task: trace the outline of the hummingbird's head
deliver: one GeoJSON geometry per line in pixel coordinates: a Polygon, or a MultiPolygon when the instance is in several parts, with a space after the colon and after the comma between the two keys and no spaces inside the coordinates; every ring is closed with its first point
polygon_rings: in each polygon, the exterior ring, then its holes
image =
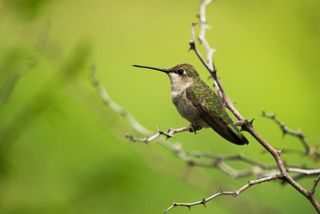
{"type": "Polygon", "coordinates": [[[168,70],[169,71],[168,73],[170,77],[170,74],[175,74],[181,78],[198,78],[199,76],[199,75],[193,66],[189,64],[179,64],[175,66],[168,70]]]}
{"type": "Polygon", "coordinates": [[[146,66],[136,65],[132,65],[135,67],[145,68],[149,69],[156,70],[166,73],[169,77],[170,78],[171,86],[173,90],[177,90],[180,88],[182,88],[191,84],[200,77],[199,76],[199,75],[193,66],[189,64],[179,64],[169,69],[158,68],[146,66]]]}

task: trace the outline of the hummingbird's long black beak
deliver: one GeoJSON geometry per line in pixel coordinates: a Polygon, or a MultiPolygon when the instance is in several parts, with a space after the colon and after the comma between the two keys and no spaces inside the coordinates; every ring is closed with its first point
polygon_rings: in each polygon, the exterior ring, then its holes
{"type": "Polygon", "coordinates": [[[165,73],[169,73],[169,70],[167,69],[152,67],[148,66],[136,65],[132,65],[132,66],[140,68],[144,68],[148,69],[157,70],[165,73]]]}

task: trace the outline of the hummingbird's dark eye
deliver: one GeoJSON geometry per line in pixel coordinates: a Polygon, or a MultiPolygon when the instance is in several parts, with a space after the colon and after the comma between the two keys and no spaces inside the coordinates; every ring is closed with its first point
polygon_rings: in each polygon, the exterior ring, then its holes
{"type": "Polygon", "coordinates": [[[178,68],[177,73],[180,75],[184,74],[184,69],[179,69],[178,68]]]}

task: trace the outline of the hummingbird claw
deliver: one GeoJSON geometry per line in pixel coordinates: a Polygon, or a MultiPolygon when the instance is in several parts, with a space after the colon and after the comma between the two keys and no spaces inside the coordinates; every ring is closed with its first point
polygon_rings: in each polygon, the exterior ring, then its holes
{"type": "Polygon", "coordinates": [[[203,128],[199,126],[195,126],[194,124],[190,124],[189,128],[189,132],[194,132],[196,134],[197,131],[203,128]]]}

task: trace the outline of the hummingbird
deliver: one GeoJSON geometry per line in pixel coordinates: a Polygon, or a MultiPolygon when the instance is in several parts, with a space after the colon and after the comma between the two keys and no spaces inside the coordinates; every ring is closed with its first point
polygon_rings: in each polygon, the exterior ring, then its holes
{"type": "Polygon", "coordinates": [[[199,74],[193,66],[189,64],[179,64],[169,69],[138,65],[133,65],[134,67],[150,69],[160,71],[167,74],[170,80],[171,88],[171,97],[172,101],[180,115],[182,116],[191,123],[190,127],[190,131],[196,132],[202,128],[211,128],[221,136],[230,142],[239,145],[243,145],[249,143],[245,136],[241,132],[233,122],[225,109],[222,101],[208,85],[204,81],[200,79],[199,74]]]}

